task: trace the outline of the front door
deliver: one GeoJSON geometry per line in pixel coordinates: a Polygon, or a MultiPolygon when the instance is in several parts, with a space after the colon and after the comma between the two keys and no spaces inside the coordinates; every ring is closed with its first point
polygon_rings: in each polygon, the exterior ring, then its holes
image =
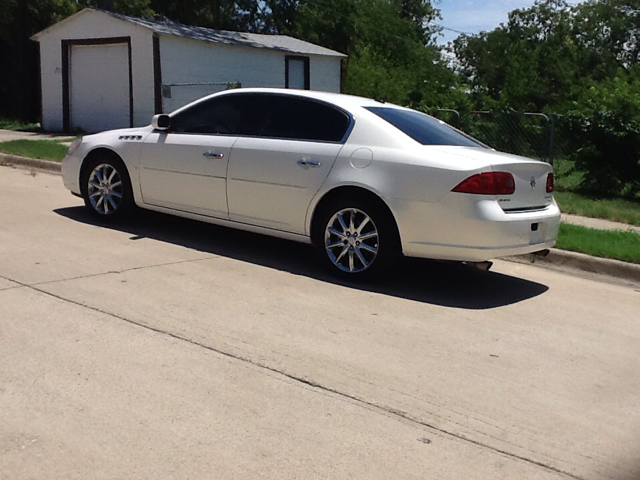
{"type": "Polygon", "coordinates": [[[142,149],[140,177],[141,189],[144,203],[228,220],[226,179],[227,169],[240,117],[236,102],[228,96],[207,99],[182,109],[171,115],[171,125],[168,131],[154,131],[146,138],[142,149]]]}
{"type": "Polygon", "coordinates": [[[166,133],[157,131],[148,135],[142,148],[140,167],[140,182],[143,200],[147,204],[221,218],[228,219],[228,213],[226,193],[226,172],[234,137],[224,136],[177,133],[166,133]]]}

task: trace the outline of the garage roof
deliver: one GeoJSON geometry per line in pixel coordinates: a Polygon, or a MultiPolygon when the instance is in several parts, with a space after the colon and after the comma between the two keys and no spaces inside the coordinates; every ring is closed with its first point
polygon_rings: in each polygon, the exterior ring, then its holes
{"type": "Polygon", "coordinates": [[[207,28],[181,24],[165,19],[152,19],[132,17],[93,8],[86,8],[81,11],[54,25],[34,35],[32,39],[39,41],[43,35],[78,16],[90,11],[105,14],[118,19],[132,23],[150,30],[158,34],[169,35],[228,45],[267,49],[286,52],[294,54],[339,57],[347,57],[344,54],[307,42],[289,36],[246,33],[211,29],[207,28]]]}

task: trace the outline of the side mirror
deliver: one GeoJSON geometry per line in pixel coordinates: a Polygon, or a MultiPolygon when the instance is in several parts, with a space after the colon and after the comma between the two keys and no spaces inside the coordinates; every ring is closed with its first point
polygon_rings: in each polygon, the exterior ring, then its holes
{"type": "Polygon", "coordinates": [[[161,130],[166,130],[170,128],[171,122],[169,115],[165,114],[159,114],[152,117],[151,125],[154,129],[161,130]]]}

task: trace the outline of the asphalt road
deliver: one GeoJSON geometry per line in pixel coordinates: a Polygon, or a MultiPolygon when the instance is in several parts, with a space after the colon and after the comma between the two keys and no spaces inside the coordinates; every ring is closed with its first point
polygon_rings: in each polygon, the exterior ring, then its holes
{"type": "Polygon", "coordinates": [[[310,247],[146,212],[125,224],[113,227],[95,223],[63,187],[59,176],[0,167],[0,478],[15,479],[205,479],[475,479],[640,479],[640,291],[632,287],[607,284],[533,266],[498,261],[491,273],[462,266],[411,260],[379,284],[363,286],[336,283],[321,271],[310,247]]]}

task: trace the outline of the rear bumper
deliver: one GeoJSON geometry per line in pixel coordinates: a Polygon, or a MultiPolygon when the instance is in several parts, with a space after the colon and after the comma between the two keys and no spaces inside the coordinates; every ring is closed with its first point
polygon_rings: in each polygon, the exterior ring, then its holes
{"type": "Polygon", "coordinates": [[[396,218],[400,232],[403,252],[407,256],[460,261],[480,262],[499,257],[536,252],[552,247],[556,242],[560,221],[560,211],[555,201],[544,210],[529,212],[505,213],[495,198],[483,196],[451,193],[436,203],[390,200],[389,204],[396,218]]]}

